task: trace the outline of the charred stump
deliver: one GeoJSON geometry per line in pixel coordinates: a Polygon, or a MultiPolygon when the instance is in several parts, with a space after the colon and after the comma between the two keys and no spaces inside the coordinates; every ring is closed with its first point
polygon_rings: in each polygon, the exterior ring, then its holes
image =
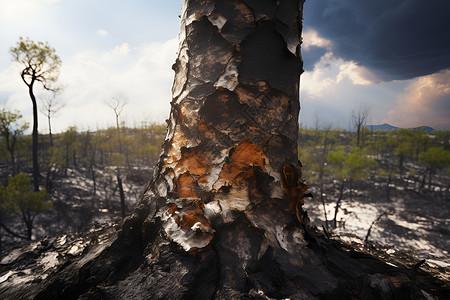
{"type": "Polygon", "coordinates": [[[392,266],[375,257],[355,251],[320,235],[308,225],[308,217],[302,206],[308,187],[303,180],[297,150],[299,99],[299,79],[302,69],[300,49],[303,0],[259,1],[248,0],[194,1],[187,0],[183,2],[178,57],[172,68],[176,71],[167,134],[162,153],[152,179],[132,214],[124,220],[118,232],[111,229],[102,236],[94,235],[82,254],[72,257],[65,252],[56,270],[43,280],[15,283],[9,279],[0,284],[0,295],[6,299],[299,299],[424,299],[431,294],[442,298],[446,290],[433,277],[418,270],[392,266]]]}

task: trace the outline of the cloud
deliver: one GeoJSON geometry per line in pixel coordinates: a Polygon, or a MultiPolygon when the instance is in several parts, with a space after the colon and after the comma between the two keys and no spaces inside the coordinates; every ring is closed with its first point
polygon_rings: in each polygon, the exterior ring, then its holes
{"type": "Polygon", "coordinates": [[[108,35],[108,31],[107,31],[103,29],[99,29],[97,32],[97,34],[101,36],[105,36],[108,35]]]}
{"type": "Polygon", "coordinates": [[[302,93],[306,93],[310,98],[319,98],[328,97],[335,93],[336,86],[345,81],[349,84],[354,85],[367,85],[372,84],[375,82],[370,80],[376,78],[368,69],[357,65],[354,61],[346,61],[341,58],[335,56],[333,52],[326,52],[318,61],[314,66],[312,70],[303,74],[301,78],[302,84],[302,93]]]}
{"type": "MultiPolygon", "coordinates": [[[[63,92],[57,97],[65,105],[52,120],[52,127],[57,131],[63,131],[69,126],[75,125],[82,129],[89,129],[103,128],[114,124],[114,115],[112,111],[105,103],[118,93],[122,94],[127,98],[129,103],[125,106],[121,119],[131,126],[144,120],[150,122],[164,122],[169,113],[171,96],[171,84],[174,75],[171,66],[175,60],[177,45],[177,38],[163,42],[158,42],[132,46],[127,43],[120,44],[106,52],[92,51],[83,51],[67,59],[63,63],[59,80],[65,87],[63,92]]],[[[19,109],[26,119],[31,121],[31,102],[28,97],[25,85],[21,82],[18,68],[13,65],[0,73],[0,91],[2,91],[0,102],[7,100],[7,106],[11,109],[19,109]]],[[[39,130],[43,133],[47,131],[45,118],[41,114],[39,130]]]]}
{"type": "MultiPolygon", "coordinates": [[[[354,61],[357,65],[366,67],[384,81],[409,79],[434,73],[450,67],[450,41],[447,37],[450,30],[450,22],[448,16],[450,9],[450,0],[438,0],[428,3],[418,0],[365,1],[355,0],[325,0],[323,1],[307,1],[305,5],[304,19],[305,31],[314,29],[322,39],[328,41],[332,44],[335,55],[347,61],[354,61]]],[[[322,45],[311,45],[318,47],[325,47],[322,45]]]]}
{"type": "Polygon", "coordinates": [[[10,1],[2,0],[0,3],[0,18],[4,21],[9,21],[17,19],[17,18],[24,19],[24,16],[40,14],[43,6],[44,5],[60,2],[62,0],[18,0],[10,1]]]}
{"type": "Polygon", "coordinates": [[[450,129],[450,68],[435,74],[424,76],[417,79],[406,88],[404,93],[397,98],[396,106],[388,112],[388,118],[383,121],[401,127],[415,127],[421,125],[427,125],[437,129],[450,129]]]}
{"type": "Polygon", "coordinates": [[[302,50],[307,51],[309,51],[311,47],[326,48],[324,49],[331,50],[332,46],[332,41],[319,36],[318,32],[312,29],[308,29],[303,32],[302,36],[303,42],[302,46],[302,50]]]}

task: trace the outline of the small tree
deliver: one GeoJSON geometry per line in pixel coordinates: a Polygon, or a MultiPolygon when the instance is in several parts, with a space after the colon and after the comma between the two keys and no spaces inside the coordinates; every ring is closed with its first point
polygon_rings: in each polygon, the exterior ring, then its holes
{"type": "Polygon", "coordinates": [[[33,183],[35,191],[39,191],[39,178],[38,147],[38,111],[36,98],[34,94],[34,84],[39,81],[45,89],[51,91],[55,92],[59,89],[52,86],[58,79],[61,62],[60,58],[56,55],[55,50],[46,43],[40,42],[35,42],[29,39],[24,39],[21,37],[17,43],[16,47],[11,47],[10,52],[14,60],[25,68],[21,72],[21,78],[28,88],[29,95],[31,99],[33,107],[32,155],[33,165],[33,183]]]}
{"type": "MultiPolygon", "coordinates": [[[[122,112],[124,107],[128,103],[125,97],[119,94],[112,97],[112,101],[106,104],[114,111],[115,116],[117,133],[117,138],[119,149],[119,157],[123,156],[123,150],[121,136],[119,117],[122,112]]],[[[117,185],[119,190],[121,209],[122,218],[125,218],[126,214],[125,194],[124,193],[120,170],[120,166],[116,164],[116,173],[117,185]]],[[[125,157],[126,161],[128,165],[128,159],[129,158],[125,157]]],[[[116,160],[117,164],[120,160],[116,160]]]]}
{"type": "Polygon", "coordinates": [[[15,236],[31,240],[32,236],[33,224],[36,216],[40,213],[48,211],[52,208],[52,203],[46,200],[47,193],[45,189],[35,193],[30,187],[30,179],[25,173],[20,173],[10,178],[7,186],[0,186],[0,208],[10,214],[18,216],[23,222],[26,228],[26,236],[21,236],[20,234],[16,234],[2,223],[0,225],[7,230],[6,231],[15,236]]]}
{"type": "Polygon", "coordinates": [[[72,162],[74,167],[78,166],[77,165],[77,149],[79,148],[80,144],[78,141],[78,132],[76,126],[71,126],[62,134],[61,139],[61,145],[63,146],[65,153],[65,172],[67,176],[67,169],[69,168],[70,164],[70,156],[72,156],[72,162]]]}
{"type": "Polygon", "coordinates": [[[21,122],[22,115],[17,112],[14,113],[3,109],[0,112],[0,133],[4,140],[11,159],[12,175],[15,175],[16,171],[15,158],[15,148],[17,140],[17,136],[22,135],[29,126],[27,122],[21,122]]]}
{"type": "Polygon", "coordinates": [[[428,188],[431,188],[433,174],[435,174],[436,170],[450,166],[450,151],[445,150],[443,147],[431,147],[426,151],[419,154],[419,161],[426,167],[426,171],[424,175],[424,179],[423,182],[425,182],[425,178],[428,174],[428,188]]]}
{"type": "Polygon", "coordinates": [[[376,168],[376,163],[372,158],[367,157],[365,149],[355,149],[346,154],[344,147],[339,147],[337,150],[329,153],[327,159],[334,176],[339,182],[339,195],[336,201],[333,223],[333,227],[336,228],[337,222],[337,216],[344,192],[344,188],[347,183],[350,183],[350,194],[351,192],[351,181],[367,178],[370,170],[376,168]]]}
{"type": "Polygon", "coordinates": [[[40,109],[41,113],[47,117],[48,122],[49,138],[49,142],[51,148],[53,146],[53,142],[51,124],[51,117],[55,115],[58,111],[64,107],[64,104],[60,103],[55,96],[56,96],[55,92],[53,95],[45,97],[42,99],[44,100],[40,109]]]}
{"type": "Polygon", "coordinates": [[[359,106],[359,108],[352,111],[352,120],[354,125],[355,125],[357,132],[357,147],[363,146],[361,144],[361,138],[363,126],[364,126],[367,120],[369,113],[369,109],[365,106],[359,106]]]}

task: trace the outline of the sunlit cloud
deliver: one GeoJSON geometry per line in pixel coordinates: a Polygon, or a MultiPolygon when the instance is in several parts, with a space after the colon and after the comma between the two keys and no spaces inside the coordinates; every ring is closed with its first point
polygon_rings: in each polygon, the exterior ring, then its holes
{"type": "Polygon", "coordinates": [[[345,78],[349,78],[353,84],[358,85],[368,85],[376,83],[376,76],[370,72],[367,68],[359,66],[353,61],[349,61],[347,62],[343,62],[339,67],[340,71],[336,79],[338,83],[345,78]]]}
{"type": "Polygon", "coordinates": [[[118,63],[118,58],[120,57],[124,58],[132,51],[128,43],[122,43],[111,50],[103,54],[99,57],[102,63],[105,63],[117,61],[118,63]]]}
{"type": "Polygon", "coordinates": [[[316,30],[311,29],[307,29],[309,30],[304,31],[302,35],[303,39],[302,49],[306,51],[307,51],[312,47],[314,46],[327,49],[327,50],[331,50],[332,46],[332,42],[329,40],[319,36],[319,35],[316,30]]]}
{"type": "Polygon", "coordinates": [[[388,112],[388,117],[383,121],[401,127],[415,127],[421,125],[429,125],[436,129],[450,129],[450,69],[437,73],[421,77],[415,80],[405,89],[404,93],[398,96],[396,106],[388,112]]]}
{"type": "Polygon", "coordinates": [[[97,32],[97,34],[101,36],[105,36],[108,35],[108,31],[107,31],[103,29],[99,29],[97,32]]]}
{"type": "Polygon", "coordinates": [[[370,85],[375,83],[377,81],[370,80],[370,78],[375,78],[368,69],[357,65],[354,61],[345,61],[342,59],[334,56],[333,52],[326,52],[315,65],[313,70],[308,72],[308,71],[303,74],[301,78],[303,92],[307,93],[312,98],[316,98],[325,97],[331,93],[333,93],[337,86],[342,82],[349,80],[354,85],[370,85]]]}
{"type": "Polygon", "coordinates": [[[18,18],[22,19],[28,15],[35,15],[40,13],[43,5],[45,5],[59,2],[62,0],[20,0],[10,1],[0,0],[0,18],[4,21],[9,21],[14,20],[18,18]]]}

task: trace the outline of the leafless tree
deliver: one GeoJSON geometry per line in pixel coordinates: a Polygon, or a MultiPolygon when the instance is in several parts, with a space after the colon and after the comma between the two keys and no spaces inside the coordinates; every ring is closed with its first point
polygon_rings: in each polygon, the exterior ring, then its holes
{"type": "MultiPolygon", "coordinates": [[[[126,97],[120,94],[117,94],[112,97],[111,101],[106,103],[114,112],[115,116],[117,132],[117,138],[119,149],[119,153],[123,154],[123,150],[121,138],[121,134],[119,118],[125,106],[128,102],[126,97]]],[[[125,194],[124,193],[123,186],[120,169],[120,166],[116,166],[116,174],[117,184],[119,191],[121,207],[121,213],[123,218],[125,218],[126,214],[125,194]]]]}
{"type": "Polygon", "coordinates": [[[113,109],[115,115],[116,125],[117,130],[120,132],[120,125],[119,118],[124,108],[128,103],[128,102],[127,98],[123,95],[119,93],[117,94],[113,95],[110,101],[106,102],[106,106],[107,105],[112,109],[113,109]]]}
{"type": "Polygon", "coordinates": [[[48,121],[49,137],[49,141],[51,148],[53,145],[52,131],[51,122],[51,118],[64,107],[64,104],[59,101],[59,98],[56,97],[58,93],[54,93],[50,95],[46,94],[41,96],[42,101],[43,100],[39,110],[42,114],[46,116],[48,121]]]}
{"type": "Polygon", "coordinates": [[[357,132],[357,147],[362,147],[361,140],[362,131],[363,127],[365,124],[369,115],[370,109],[365,105],[360,105],[359,107],[352,110],[352,119],[353,123],[356,128],[357,132]]]}

